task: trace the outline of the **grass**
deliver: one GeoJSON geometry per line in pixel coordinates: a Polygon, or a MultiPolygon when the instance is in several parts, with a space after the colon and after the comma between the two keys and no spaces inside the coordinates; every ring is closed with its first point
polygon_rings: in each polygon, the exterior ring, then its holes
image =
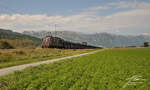
{"type": "Polygon", "coordinates": [[[2,90],[4,89],[9,90],[150,90],[150,48],[141,48],[137,49],[117,49],[107,50],[90,55],[80,57],[53,63],[45,65],[41,65],[39,66],[26,68],[25,70],[21,71],[17,71],[11,74],[6,76],[0,77],[0,86],[2,90]],[[127,85],[124,89],[123,87],[128,81],[127,79],[133,77],[131,76],[138,75],[142,76],[143,79],[145,79],[142,83],[138,83],[135,85],[127,85]]]}
{"type": "Polygon", "coordinates": [[[18,65],[25,64],[33,62],[43,61],[44,60],[48,60],[61,57],[72,55],[83,53],[90,51],[94,50],[92,49],[81,49],[83,50],[79,49],[74,50],[72,49],[61,49],[63,50],[59,49],[41,49],[43,48],[30,49],[26,48],[28,49],[23,48],[25,49],[0,49],[0,68],[8,67],[18,65]]]}
{"type": "MultiPolygon", "coordinates": [[[[36,43],[32,43],[34,42],[31,40],[17,40],[19,39],[15,40],[1,39],[0,40],[0,49],[5,49],[14,48],[12,49],[17,48],[17,49],[20,48],[27,48],[32,49],[37,47],[38,46],[40,45],[36,43]],[[7,43],[7,44],[6,45],[6,43],[7,43]]],[[[40,44],[40,40],[39,38],[39,42],[40,44]]]]}

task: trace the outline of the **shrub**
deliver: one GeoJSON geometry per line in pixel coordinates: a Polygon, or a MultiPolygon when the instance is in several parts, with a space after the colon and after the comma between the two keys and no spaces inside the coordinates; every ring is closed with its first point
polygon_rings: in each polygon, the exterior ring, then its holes
{"type": "Polygon", "coordinates": [[[148,42],[144,42],[144,47],[148,47],[149,45],[149,43],[148,42]]]}
{"type": "Polygon", "coordinates": [[[14,47],[7,42],[7,41],[0,41],[0,49],[12,49],[14,47]]]}

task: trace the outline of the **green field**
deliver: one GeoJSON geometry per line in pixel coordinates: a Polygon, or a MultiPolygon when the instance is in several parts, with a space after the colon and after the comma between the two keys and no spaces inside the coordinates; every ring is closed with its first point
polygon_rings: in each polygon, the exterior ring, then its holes
{"type": "Polygon", "coordinates": [[[150,90],[150,48],[141,48],[137,49],[114,49],[102,51],[91,55],[85,56],[80,57],[68,60],[66,60],[46,65],[42,65],[28,68],[22,71],[17,71],[12,74],[6,76],[0,77],[0,86],[2,90],[4,89],[13,90],[150,90]],[[132,81],[132,85],[130,82],[130,85],[126,85],[127,82],[129,82],[128,78],[135,76],[136,75],[140,76],[135,80],[129,80],[132,81]]]}
{"type": "Polygon", "coordinates": [[[28,63],[41,61],[45,60],[49,60],[51,59],[63,57],[73,55],[87,52],[95,50],[93,49],[54,49],[44,48],[46,49],[38,48],[33,49],[25,48],[19,48],[17,49],[0,49],[0,68],[3,68],[17,65],[26,64],[28,63]]]}

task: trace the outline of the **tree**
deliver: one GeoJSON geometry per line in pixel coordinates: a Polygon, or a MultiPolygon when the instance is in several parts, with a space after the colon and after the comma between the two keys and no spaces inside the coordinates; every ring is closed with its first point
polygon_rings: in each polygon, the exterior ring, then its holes
{"type": "Polygon", "coordinates": [[[5,41],[1,41],[0,44],[0,49],[12,49],[13,47],[13,46],[9,44],[9,43],[5,41]]]}
{"type": "Polygon", "coordinates": [[[144,42],[144,47],[148,47],[149,45],[149,43],[148,42],[144,42]]]}

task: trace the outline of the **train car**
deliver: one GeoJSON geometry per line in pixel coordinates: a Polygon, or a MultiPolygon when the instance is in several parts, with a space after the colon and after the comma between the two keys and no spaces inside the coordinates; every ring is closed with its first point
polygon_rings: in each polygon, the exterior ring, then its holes
{"type": "Polygon", "coordinates": [[[95,48],[102,48],[100,47],[99,47],[88,45],[83,44],[79,43],[69,42],[71,41],[65,41],[65,40],[58,37],[48,36],[47,36],[43,39],[42,44],[42,48],[57,48],[72,49],[88,49],[92,48],[90,49],[95,48]]]}

